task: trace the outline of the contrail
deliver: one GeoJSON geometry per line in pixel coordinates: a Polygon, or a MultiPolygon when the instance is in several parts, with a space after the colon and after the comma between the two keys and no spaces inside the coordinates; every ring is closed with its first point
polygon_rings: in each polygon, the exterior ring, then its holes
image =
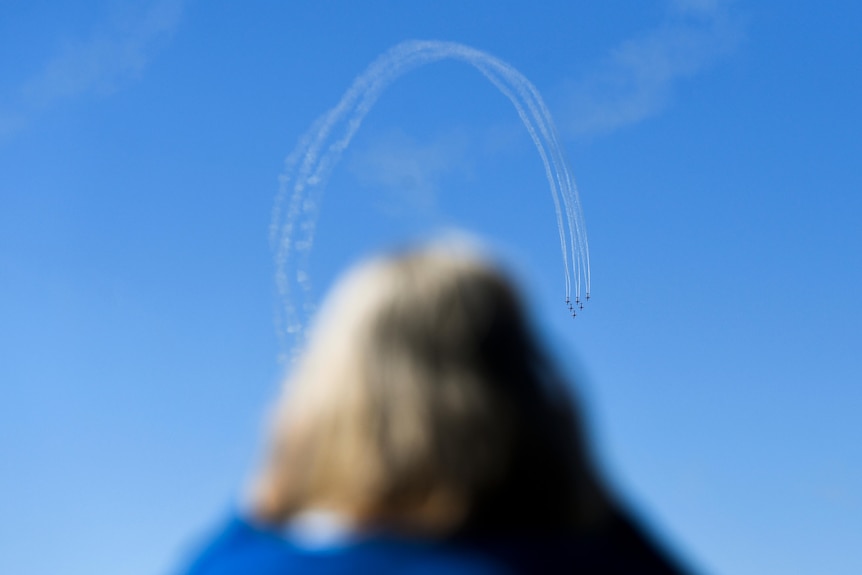
{"type": "Polygon", "coordinates": [[[320,201],[330,174],[351,142],[366,116],[386,88],[403,74],[430,63],[447,59],[459,60],[470,64],[480,72],[512,103],[541,157],[554,204],[564,269],[566,303],[570,302],[574,272],[575,301],[580,302],[582,281],[588,299],[590,294],[590,264],[586,230],[577,189],[559,142],[558,134],[547,107],[535,86],[511,65],[482,51],[459,43],[435,41],[408,41],[396,45],[372,62],[366,70],[356,78],[337,105],[320,117],[302,137],[296,147],[286,159],[274,205],[270,230],[270,239],[276,267],[275,280],[283,308],[277,320],[279,335],[291,335],[299,345],[304,337],[304,321],[313,308],[310,296],[309,256],[313,246],[320,201]],[[302,311],[298,311],[292,288],[295,284],[301,289],[302,311]]]}

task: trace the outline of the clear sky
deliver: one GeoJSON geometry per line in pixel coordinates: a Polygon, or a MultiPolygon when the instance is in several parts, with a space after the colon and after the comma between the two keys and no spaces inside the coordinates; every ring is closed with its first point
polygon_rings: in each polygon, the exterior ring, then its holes
{"type": "Polygon", "coordinates": [[[862,430],[862,137],[862,5],[856,2],[676,0],[581,2],[367,2],[9,1],[0,2],[0,528],[0,572],[22,574],[169,573],[232,505],[255,462],[265,413],[282,377],[274,315],[279,306],[267,229],[284,159],[315,119],[335,104],[353,80],[377,55],[405,39],[435,39],[466,43],[511,63],[540,89],[554,117],[579,186],[591,246],[593,299],[576,321],[567,316],[553,206],[539,158],[510,103],[475,70],[461,62],[437,62],[403,76],[383,94],[328,182],[310,265],[318,294],[349,263],[369,251],[441,228],[459,227],[488,238],[520,276],[546,336],[578,380],[604,467],[627,499],[672,548],[705,573],[862,573],[862,430]]]}

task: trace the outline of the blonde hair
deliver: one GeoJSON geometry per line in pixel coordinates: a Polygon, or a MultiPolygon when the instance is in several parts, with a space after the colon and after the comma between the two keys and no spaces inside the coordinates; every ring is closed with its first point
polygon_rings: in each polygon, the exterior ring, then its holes
{"type": "Polygon", "coordinates": [[[607,502],[588,457],[571,397],[529,328],[519,296],[499,269],[474,252],[436,245],[372,260],[351,271],[335,288],[317,318],[306,349],[287,382],[275,412],[268,460],[253,489],[254,512],[264,521],[281,522],[302,511],[319,508],[332,509],[360,525],[381,524],[436,533],[473,528],[485,529],[581,527],[596,521],[606,512],[607,502]]]}

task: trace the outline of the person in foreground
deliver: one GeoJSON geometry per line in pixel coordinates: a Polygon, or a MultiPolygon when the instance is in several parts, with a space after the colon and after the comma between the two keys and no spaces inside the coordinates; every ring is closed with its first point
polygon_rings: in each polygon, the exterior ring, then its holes
{"type": "Polygon", "coordinates": [[[439,573],[464,574],[568,573],[675,574],[684,572],[617,504],[594,468],[571,392],[532,332],[519,296],[503,272],[476,252],[450,246],[432,245],[368,261],[346,275],[326,301],[274,411],[269,448],[262,469],[254,479],[247,510],[226,522],[184,572],[189,575],[348,573],[404,574],[439,573]]]}

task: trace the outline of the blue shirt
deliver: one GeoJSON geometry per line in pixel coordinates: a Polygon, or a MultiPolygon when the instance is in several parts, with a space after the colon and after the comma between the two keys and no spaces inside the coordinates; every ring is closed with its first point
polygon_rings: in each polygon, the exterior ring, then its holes
{"type": "Polygon", "coordinates": [[[553,574],[558,573],[679,574],[683,572],[642,536],[628,520],[621,518],[609,530],[590,536],[559,535],[538,537],[522,536],[462,536],[439,540],[414,538],[388,533],[374,533],[347,538],[321,545],[310,545],[302,539],[255,525],[239,517],[231,517],[183,573],[187,575],[344,575],[362,573],[385,575],[428,575],[438,573],[457,575],[511,575],[533,573],[553,574]]]}

